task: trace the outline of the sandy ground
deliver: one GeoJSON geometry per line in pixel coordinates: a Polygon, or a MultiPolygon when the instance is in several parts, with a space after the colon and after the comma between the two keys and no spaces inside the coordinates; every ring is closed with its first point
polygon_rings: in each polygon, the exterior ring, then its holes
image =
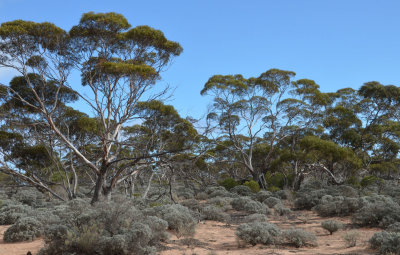
{"type": "Polygon", "coordinates": [[[3,239],[3,235],[9,226],[0,226],[0,255],[26,255],[29,250],[33,254],[37,254],[38,251],[43,247],[44,243],[43,239],[38,239],[31,242],[6,243],[4,243],[3,239]]]}
{"type": "MultiPolygon", "coordinates": [[[[243,254],[250,255],[272,254],[277,255],[293,255],[318,254],[322,255],[343,254],[361,255],[370,254],[374,254],[374,251],[368,248],[368,240],[374,233],[382,230],[374,228],[368,228],[350,229],[350,217],[338,217],[322,218],[310,211],[298,211],[293,213],[297,216],[289,218],[280,216],[270,215],[268,217],[269,221],[277,225],[282,229],[295,228],[300,228],[315,234],[317,238],[318,246],[298,248],[285,246],[269,246],[259,245],[253,246],[249,245],[239,248],[235,235],[235,230],[238,224],[228,224],[212,221],[208,221],[198,224],[196,232],[193,238],[187,239],[179,239],[174,236],[168,242],[164,244],[164,250],[159,253],[163,255],[216,255],[228,254],[239,255],[243,254]],[[325,230],[320,227],[322,220],[333,219],[343,223],[345,227],[331,235],[325,230]],[[345,242],[342,237],[346,232],[352,230],[356,230],[360,235],[356,246],[348,249],[345,242]]],[[[42,239],[38,239],[32,242],[6,243],[3,242],[3,237],[4,231],[10,226],[0,226],[0,255],[25,255],[29,250],[35,255],[45,243],[42,239]]]]}
{"type": "Polygon", "coordinates": [[[231,225],[213,221],[207,221],[203,224],[198,224],[195,236],[190,240],[185,240],[173,238],[166,245],[166,249],[160,253],[163,255],[175,255],[179,254],[194,255],[199,255],[230,254],[237,255],[241,254],[252,255],[270,254],[283,255],[294,254],[298,255],[313,254],[329,255],[336,254],[350,254],[355,255],[374,254],[375,252],[368,247],[368,240],[374,233],[382,230],[378,229],[368,228],[350,229],[350,218],[347,217],[343,218],[336,217],[326,218],[321,218],[314,213],[309,211],[302,211],[298,212],[294,212],[298,216],[294,219],[289,219],[279,216],[268,216],[269,222],[276,224],[282,229],[295,228],[299,228],[313,233],[317,236],[318,247],[305,247],[299,248],[284,246],[272,246],[258,245],[254,246],[248,245],[240,249],[234,233],[237,226],[235,223],[231,225]],[[343,223],[345,227],[331,235],[325,230],[320,227],[322,220],[333,219],[343,223]],[[342,236],[350,230],[356,230],[359,234],[359,238],[355,247],[347,248],[342,236]]]}

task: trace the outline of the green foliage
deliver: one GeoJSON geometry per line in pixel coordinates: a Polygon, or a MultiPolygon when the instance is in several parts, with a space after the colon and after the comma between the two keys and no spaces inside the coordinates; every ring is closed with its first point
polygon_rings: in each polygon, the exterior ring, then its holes
{"type": "Polygon", "coordinates": [[[379,182],[383,181],[383,180],[375,176],[371,175],[363,177],[360,183],[360,184],[362,188],[366,188],[370,186],[379,182]]]}
{"type": "Polygon", "coordinates": [[[257,182],[253,180],[249,180],[251,181],[247,181],[242,185],[249,187],[253,193],[256,193],[260,191],[260,187],[258,183],[259,182],[257,182]]]}
{"type": "Polygon", "coordinates": [[[230,178],[223,179],[225,180],[218,181],[218,184],[222,186],[227,190],[229,191],[230,190],[235,187],[239,185],[239,183],[235,180],[234,179],[229,177],[230,178]]]}
{"type": "Polygon", "coordinates": [[[269,188],[274,189],[272,190],[269,189],[271,192],[279,190],[279,189],[283,189],[285,184],[285,178],[286,178],[284,174],[277,172],[278,173],[273,173],[267,172],[265,175],[265,179],[269,188]],[[279,188],[277,190],[275,188],[279,188]],[[276,187],[274,188],[271,187],[276,187]]]}

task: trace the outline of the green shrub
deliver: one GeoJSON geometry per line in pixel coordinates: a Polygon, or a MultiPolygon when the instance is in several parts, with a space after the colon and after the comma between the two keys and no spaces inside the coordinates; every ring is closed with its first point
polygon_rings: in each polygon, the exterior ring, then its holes
{"type": "Polygon", "coordinates": [[[265,174],[265,177],[267,184],[268,187],[272,187],[270,186],[276,187],[280,189],[284,188],[285,182],[285,178],[286,178],[284,174],[277,172],[279,173],[271,173],[269,172],[265,174]]]}
{"type": "Polygon", "coordinates": [[[239,183],[235,180],[234,179],[229,177],[230,178],[223,179],[225,180],[218,181],[218,183],[219,185],[224,187],[226,190],[230,190],[235,187],[239,185],[239,183]]]}
{"type": "Polygon", "coordinates": [[[247,186],[241,185],[239,185],[235,187],[230,190],[230,192],[235,193],[241,196],[251,196],[252,194],[252,190],[247,186]]]}
{"type": "Polygon", "coordinates": [[[3,238],[5,242],[11,242],[30,241],[34,240],[36,238],[41,236],[42,230],[42,225],[38,221],[33,218],[27,217],[23,218],[21,218],[16,221],[12,226],[5,231],[4,236],[3,238]]]}
{"type": "Polygon", "coordinates": [[[260,187],[258,183],[259,182],[257,182],[253,180],[249,180],[251,181],[247,181],[242,185],[249,187],[252,192],[255,193],[259,192],[260,191],[260,187]]]}
{"type": "Polygon", "coordinates": [[[307,232],[301,229],[296,229],[292,228],[283,232],[283,236],[285,240],[286,243],[296,246],[298,248],[308,245],[311,246],[315,246],[317,245],[315,236],[313,233],[307,232]]]}
{"type": "Polygon", "coordinates": [[[277,244],[281,242],[281,232],[279,228],[275,225],[270,223],[264,222],[253,222],[251,223],[247,223],[239,225],[235,233],[239,240],[241,240],[252,245],[261,244],[269,245],[270,244],[277,244]]]}
{"type": "Polygon", "coordinates": [[[248,197],[240,197],[232,200],[231,204],[233,209],[237,210],[238,211],[245,211],[251,213],[257,213],[264,214],[268,213],[267,208],[265,205],[259,202],[253,200],[248,197]]]}
{"type": "Polygon", "coordinates": [[[275,186],[270,186],[266,189],[271,192],[275,192],[280,191],[280,188],[275,186]]]}
{"type": "Polygon", "coordinates": [[[375,184],[381,179],[375,176],[370,175],[368,176],[363,177],[361,181],[360,180],[360,184],[362,188],[366,188],[375,184]]]}
{"type": "Polygon", "coordinates": [[[208,194],[204,192],[201,192],[197,194],[196,197],[197,200],[207,200],[208,198],[208,194]]]}
{"type": "Polygon", "coordinates": [[[329,231],[330,235],[337,231],[341,228],[342,228],[342,224],[336,221],[332,220],[326,220],[321,223],[322,228],[323,228],[328,231],[329,231]]]}

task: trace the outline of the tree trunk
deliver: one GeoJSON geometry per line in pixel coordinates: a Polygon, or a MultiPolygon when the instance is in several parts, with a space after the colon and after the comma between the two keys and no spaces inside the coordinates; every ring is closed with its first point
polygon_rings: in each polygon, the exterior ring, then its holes
{"type": "Polygon", "coordinates": [[[92,205],[99,201],[102,190],[105,180],[105,174],[100,173],[97,177],[96,183],[93,196],[91,202],[92,205]]]}

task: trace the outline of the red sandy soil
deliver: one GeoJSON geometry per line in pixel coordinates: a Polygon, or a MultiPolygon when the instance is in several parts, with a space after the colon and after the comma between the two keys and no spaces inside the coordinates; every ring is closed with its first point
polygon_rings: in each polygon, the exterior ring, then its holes
{"type": "MultiPolygon", "coordinates": [[[[198,224],[196,232],[193,238],[184,240],[183,238],[177,239],[174,235],[165,245],[165,249],[159,253],[165,255],[216,255],[228,254],[237,255],[245,254],[248,255],[258,255],[265,254],[284,255],[293,254],[297,255],[314,254],[328,255],[335,254],[357,254],[361,255],[370,254],[374,254],[373,250],[369,249],[368,240],[374,233],[382,230],[374,228],[366,228],[350,229],[350,217],[338,217],[322,218],[310,211],[294,211],[295,217],[289,219],[286,217],[271,215],[268,216],[269,222],[274,223],[282,229],[299,228],[314,233],[317,238],[318,247],[305,247],[299,248],[284,246],[268,246],[262,245],[239,247],[235,234],[236,224],[228,224],[212,221],[208,221],[198,224]],[[321,222],[328,219],[333,219],[343,223],[344,228],[330,235],[327,231],[321,228],[321,222]],[[342,235],[351,230],[357,230],[360,236],[355,247],[347,248],[342,235]]],[[[0,255],[25,255],[30,250],[34,255],[43,247],[44,242],[41,238],[31,242],[7,243],[3,243],[3,235],[5,231],[9,226],[0,226],[0,255]]]]}
{"type": "Polygon", "coordinates": [[[33,241],[29,242],[8,243],[4,243],[3,239],[3,235],[9,226],[0,226],[0,255],[26,255],[29,250],[33,254],[37,254],[39,251],[44,245],[44,241],[41,239],[37,239],[33,241]]]}
{"type": "Polygon", "coordinates": [[[279,216],[268,216],[269,222],[274,223],[282,229],[299,228],[315,234],[317,238],[318,247],[304,247],[300,248],[284,246],[271,246],[259,245],[253,246],[249,245],[239,248],[235,235],[235,230],[238,225],[226,225],[228,224],[212,221],[207,221],[203,224],[198,224],[196,233],[191,241],[172,238],[166,246],[166,250],[161,252],[162,255],[175,255],[179,254],[194,255],[212,255],[216,254],[220,255],[225,254],[239,255],[243,254],[250,255],[268,254],[281,255],[296,254],[294,255],[317,254],[325,255],[338,254],[350,254],[355,255],[374,254],[375,252],[369,248],[368,241],[374,233],[382,230],[378,229],[368,228],[350,229],[350,217],[341,217],[322,218],[310,211],[293,212],[298,215],[297,219],[289,219],[279,216]],[[328,219],[333,219],[343,223],[344,228],[330,235],[327,231],[321,228],[321,222],[328,219]],[[342,237],[345,233],[352,230],[358,231],[359,238],[355,247],[347,248],[345,242],[342,237]]]}

